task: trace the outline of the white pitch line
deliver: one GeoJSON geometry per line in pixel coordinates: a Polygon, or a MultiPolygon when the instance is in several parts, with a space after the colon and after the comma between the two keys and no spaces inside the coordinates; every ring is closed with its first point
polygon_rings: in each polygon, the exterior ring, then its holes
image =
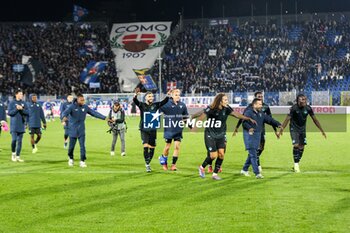
{"type": "MultiPolygon", "coordinates": [[[[126,171],[122,170],[117,170],[95,171],[91,171],[87,170],[75,171],[71,170],[73,171],[0,171],[0,174],[130,174],[145,173],[146,175],[146,171],[142,171],[130,170],[126,171]]],[[[331,175],[346,174],[350,174],[350,171],[303,171],[299,174],[302,175],[302,174],[313,175],[326,174],[331,175]]],[[[290,171],[269,171],[265,170],[262,174],[294,174],[294,172],[290,171]]],[[[185,171],[187,172],[181,171],[171,172],[167,172],[170,174],[172,173],[185,174],[190,174],[197,175],[197,171],[195,169],[193,172],[185,171]]],[[[223,174],[230,174],[235,175],[235,174],[239,175],[239,171],[224,171],[223,174]]],[[[164,174],[168,173],[161,170],[157,171],[152,172],[154,173],[159,174],[164,174]]],[[[254,174],[251,171],[252,175],[254,174]]]]}

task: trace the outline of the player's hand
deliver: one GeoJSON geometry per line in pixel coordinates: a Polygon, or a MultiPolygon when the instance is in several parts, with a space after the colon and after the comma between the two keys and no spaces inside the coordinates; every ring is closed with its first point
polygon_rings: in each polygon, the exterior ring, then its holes
{"type": "Polygon", "coordinates": [[[253,135],[254,133],[254,128],[250,128],[249,131],[249,135],[253,135]]]}
{"type": "Polygon", "coordinates": [[[193,128],[194,127],[190,124],[188,124],[188,127],[191,131],[193,128]]]}
{"type": "Polygon", "coordinates": [[[109,118],[106,118],[106,122],[107,121],[110,123],[114,123],[114,120],[109,118]]]}
{"type": "Polygon", "coordinates": [[[279,132],[276,131],[275,134],[278,140],[279,139],[280,139],[281,134],[280,136],[279,132]]]}
{"type": "Polygon", "coordinates": [[[238,128],[234,128],[236,129],[233,131],[232,137],[237,135],[238,131],[238,128]]]}
{"type": "Polygon", "coordinates": [[[61,122],[62,126],[66,126],[66,122],[62,121],[64,122],[61,122]]]}
{"type": "Polygon", "coordinates": [[[322,132],[323,137],[326,139],[327,139],[326,133],[324,132],[322,132]]]}
{"type": "Polygon", "coordinates": [[[63,117],[62,122],[63,123],[64,123],[69,119],[67,117],[63,117]]]}
{"type": "Polygon", "coordinates": [[[171,96],[173,90],[169,90],[167,93],[168,96],[171,96]]]}
{"type": "Polygon", "coordinates": [[[20,105],[16,105],[16,109],[19,110],[23,110],[23,107],[20,105]]]}
{"type": "Polygon", "coordinates": [[[47,125],[46,124],[43,124],[43,127],[46,131],[47,125]]]}
{"type": "Polygon", "coordinates": [[[140,88],[136,87],[138,88],[135,88],[135,95],[138,95],[140,92],[140,88]]]}
{"type": "Polygon", "coordinates": [[[279,128],[278,134],[281,136],[283,135],[283,127],[282,126],[280,127],[279,128]]]}

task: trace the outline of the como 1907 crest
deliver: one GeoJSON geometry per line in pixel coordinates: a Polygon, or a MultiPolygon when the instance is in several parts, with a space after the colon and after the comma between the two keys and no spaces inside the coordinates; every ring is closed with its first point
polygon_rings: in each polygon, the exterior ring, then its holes
{"type": "Polygon", "coordinates": [[[141,52],[147,49],[151,49],[159,47],[165,45],[167,39],[167,35],[161,32],[157,32],[159,33],[143,33],[123,34],[125,33],[118,34],[111,39],[111,47],[113,48],[124,49],[130,52],[141,52]]]}

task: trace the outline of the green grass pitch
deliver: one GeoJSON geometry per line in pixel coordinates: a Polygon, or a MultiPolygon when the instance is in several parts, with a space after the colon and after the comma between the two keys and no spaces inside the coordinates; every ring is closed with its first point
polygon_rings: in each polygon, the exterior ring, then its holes
{"type": "MultiPolygon", "coordinates": [[[[231,137],[232,129],[228,133],[228,143],[221,181],[212,181],[209,174],[204,180],[198,176],[197,168],[206,156],[203,133],[185,132],[177,172],[162,171],[157,159],[164,146],[161,132],[158,132],[158,144],[152,164],[153,173],[149,174],[145,173],[140,135],[137,129],[138,118],[128,118],[129,128],[126,139],[127,157],[120,157],[120,142],[117,143],[116,156],[110,157],[111,134],[106,133],[107,125],[103,121],[89,118],[86,123],[87,133],[87,168],[79,168],[79,145],[75,151],[75,166],[71,168],[67,166],[67,151],[63,149],[63,129],[58,121],[48,123],[48,129],[44,132],[42,141],[38,145],[38,154],[32,154],[28,134],[24,136],[22,155],[25,163],[14,163],[10,161],[10,133],[3,132],[0,139],[1,154],[0,159],[0,232],[187,232],[350,232],[350,160],[349,145],[350,131],[347,125],[347,132],[329,133],[326,141],[319,132],[307,133],[308,141],[300,167],[302,172],[296,175],[290,171],[293,164],[291,141],[288,131],[279,141],[272,132],[267,133],[266,147],[261,159],[265,179],[259,181],[253,177],[241,177],[239,172],[246,158],[241,130],[237,137],[231,137]]],[[[324,123],[327,117],[319,120],[324,123]]],[[[313,124],[309,118],[308,125],[313,124]]],[[[277,116],[281,120],[285,116],[277,116]]]]}

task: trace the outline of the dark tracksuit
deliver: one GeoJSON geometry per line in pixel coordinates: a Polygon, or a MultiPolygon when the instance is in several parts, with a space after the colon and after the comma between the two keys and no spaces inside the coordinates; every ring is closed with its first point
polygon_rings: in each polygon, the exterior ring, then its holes
{"type": "MultiPolygon", "coordinates": [[[[263,129],[261,133],[260,145],[258,150],[257,159],[258,166],[260,166],[260,156],[262,153],[264,149],[265,143],[265,123],[263,126],[263,129]]],[[[271,117],[272,117],[272,114],[270,109],[268,105],[264,103],[263,104],[261,111],[262,112],[266,114],[271,117]]],[[[244,114],[247,110],[252,109],[253,109],[252,104],[249,104],[245,109],[243,113],[244,114]]],[[[241,119],[237,122],[236,129],[238,129],[243,122],[243,120],[241,119]]],[[[273,129],[276,133],[276,127],[273,126],[273,129]]]]}
{"type": "MultiPolygon", "coordinates": [[[[6,115],[5,107],[3,103],[0,103],[0,122],[3,121],[7,122],[6,115]]],[[[1,126],[1,122],[0,124],[0,135],[1,133],[2,128],[1,126]]]]}
{"type": "Polygon", "coordinates": [[[81,161],[85,161],[86,160],[85,137],[85,124],[86,114],[88,114],[94,117],[104,120],[106,117],[103,115],[91,109],[86,105],[85,104],[81,106],[76,103],[72,103],[64,112],[63,111],[62,118],[70,116],[69,117],[69,135],[70,139],[69,144],[68,155],[72,160],[74,156],[73,154],[74,150],[74,149],[77,139],[79,140],[80,148],[80,153],[81,161]]]}
{"type": "MultiPolygon", "coordinates": [[[[71,102],[67,102],[69,101],[62,103],[60,106],[60,118],[62,121],[63,117],[63,112],[73,103],[71,102]]],[[[64,133],[65,137],[68,137],[69,133],[69,117],[68,115],[68,120],[64,123],[66,123],[64,127],[64,133]]]]}
{"type": "Polygon", "coordinates": [[[21,151],[23,135],[25,131],[25,119],[28,114],[28,108],[25,103],[25,102],[21,100],[18,101],[15,99],[9,103],[8,110],[8,114],[11,118],[10,123],[10,130],[12,138],[11,146],[12,152],[12,153],[16,152],[16,155],[19,156],[21,151]],[[15,105],[21,105],[23,108],[23,110],[18,110],[15,105]],[[17,145],[17,151],[16,148],[16,143],[17,145]]]}
{"type": "MultiPolygon", "coordinates": [[[[155,136],[156,138],[156,131],[158,130],[151,128],[144,128],[144,113],[147,112],[151,113],[155,113],[164,105],[169,101],[169,97],[168,96],[163,99],[163,100],[159,102],[155,102],[149,105],[143,102],[141,102],[137,99],[137,95],[133,98],[133,102],[139,107],[140,111],[140,119],[139,128],[141,132],[141,137],[143,137],[142,134],[148,133],[152,132],[152,138],[155,136]]],[[[152,139],[152,144],[151,142],[143,140],[143,144],[146,143],[151,144],[149,145],[155,146],[155,141],[154,143],[152,139]]]]}
{"type": "MultiPolygon", "coordinates": [[[[169,98],[168,96],[161,101],[159,102],[155,102],[149,105],[143,102],[141,102],[137,99],[137,95],[133,97],[133,101],[135,105],[139,107],[140,111],[140,122],[139,127],[141,134],[142,144],[148,144],[154,147],[156,146],[156,144],[157,130],[152,128],[144,128],[144,113],[147,112],[151,113],[155,113],[164,105],[168,102],[169,98]]],[[[144,158],[146,165],[149,165],[154,155],[154,148],[152,148],[144,147],[144,158]]]]}
{"type": "Polygon", "coordinates": [[[254,111],[252,107],[243,114],[248,117],[249,117],[257,122],[257,124],[252,123],[249,121],[243,121],[243,134],[245,146],[246,149],[249,153],[243,168],[244,171],[248,171],[249,166],[252,165],[254,173],[257,175],[259,172],[257,161],[257,151],[259,147],[261,139],[261,134],[264,129],[264,124],[266,123],[275,127],[282,125],[277,121],[273,119],[273,118],[261,111],[259,112],[254,111]],[[254,128],[254,132],[251,136],[249,133],[249,128],[254,128]]]}
{"type": "Polygon", "coordinates": [[[27,123],[29,127],[30,130],[35,129],[40,129],[41,127],[41,121],[45,126],[46,122],[46,121],[44,113],[42,108],[38,103],[28,102],[27,107],[28,105],[28,110],[27,123]]]}
{"type": "MultiPolygon", "coordinates": [[[[261,110],[261,111],[271,117],[272,117],[272,114],[270,109],[268,105],[264,103],[263,102],[263,106],[261,110]]],[[[264,125],[261,137],[261,143],[264,143],[265,141],[265,125],[264,125]]],[[[244,114],[247,110],[252,109],[252,104],[249,104],[245,109],[243,113],[244,114]]],[[[237,124],[236,126],[237,130],[239,128],[243,121],[244,120],[240,119],[237,124]]],[[[276,132],[276,127],[273,126],[274,131],[276,132]]]]}

